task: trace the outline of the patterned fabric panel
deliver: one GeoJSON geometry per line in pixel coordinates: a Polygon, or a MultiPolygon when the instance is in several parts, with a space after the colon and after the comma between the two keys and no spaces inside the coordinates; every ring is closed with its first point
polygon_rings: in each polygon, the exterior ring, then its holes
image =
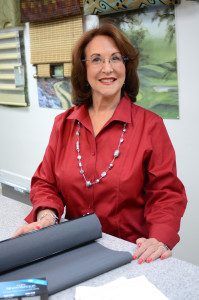
{"type": "Polygon", "coordinates": [[[19,25],[20,23],[20,8],[19,1],[13,0],[0,0],[0,29],[11,27],[15,27],[19,25]]]}
{"type": "Polygon", "coordinates": [[[21,21],[24,22],[30,22],[35,23],[33,22],[49,21],[62,18],[69,16],[80,15],[81,13],[80,0],[27,0],[22,0],[20,1],[21,5],[21,21]]]}
{"type": "Polygon", "coordinates": [[[127,10],[133,10],[140,9],[146,7],[150,7],[166,5],[174,5],[180,3],[180,0],[84,0],[84,13],[85,15],[94,14],[105,14],[121,12],[127,10]]]}

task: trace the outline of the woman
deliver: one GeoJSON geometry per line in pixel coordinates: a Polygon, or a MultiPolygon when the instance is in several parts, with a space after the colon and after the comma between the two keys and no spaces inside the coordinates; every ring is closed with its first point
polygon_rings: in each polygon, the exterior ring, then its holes
{"type": "Polygon", "coordinates": [[[70,219],[82,216],[87,213],[95,212],[101,221],[103,231],[110,234],[137,244],[138,246],[134,254],[134,259],[138,259],[139,263],[152,261],[158,258],[168,258],[171,254],[171,250],[179,240],[178,232],[181,218],[184,212],[186,204],[186,197],[183,185],[176,176],[175,156],[173,148],[161,118],[155,114],[134,104],[138,91],[138,78],[137,74],[138,54],[127,38],[115,27],[110,24],[105,24],[98,28],[84,33],[73,51],[73,59],[72,80],[74,107],[56,117],[49,143],[42,161],[32,179],[31,188],[31,198],[33,205],[33,209],[26,219],[29,224],[24,226],[17,231],[16,235],[54,224],[61,216],[66,205],[66,218],[70,219]]]}

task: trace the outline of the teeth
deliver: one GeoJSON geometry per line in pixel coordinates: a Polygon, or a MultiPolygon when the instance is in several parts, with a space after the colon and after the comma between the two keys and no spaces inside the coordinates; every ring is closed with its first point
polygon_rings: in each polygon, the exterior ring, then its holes
{"type": "Polygon", "coordinates": [[[107,83],[115,81],[115,79],[100,79],[101,82],[107,83]]]}

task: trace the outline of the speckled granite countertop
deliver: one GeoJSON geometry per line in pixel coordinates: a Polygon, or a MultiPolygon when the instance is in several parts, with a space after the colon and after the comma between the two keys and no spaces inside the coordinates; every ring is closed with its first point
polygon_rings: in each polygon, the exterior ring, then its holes
{"type": "MultiPolygon", "coordinates": [[[[101,285],[114,280],[119,277],[125,276],[127,278],[135,277],[140,275],[144,275],[170,299],[176,299],[181,300],[186,299],[199,300],[199,267],[189,263],[174,258],[170,258],[164,261],[158,260],[149,264],[138,265],[137,261],[132,261],[131,263],[104,274],[82,283],[82,285],[95,286],[101,285]]],[[[9,238],[16,229],[18,227],[23,223],[23,218],[27,215],[30,210],[30,206],[24,204],[14,200],[1,196],[0,197],[0,240],[9,238]]],[[[103,238],[98,240],[98,242],[107,247],[112,249],[128,251],[132,253],[135,247],[135,245],[126,241],[113,237],[109,235],[103,234],[103,238]]],[[[58,293],[50,297],[50,300],[70,300],[74,299],[75,287],[74,287],[58,293]]]]}

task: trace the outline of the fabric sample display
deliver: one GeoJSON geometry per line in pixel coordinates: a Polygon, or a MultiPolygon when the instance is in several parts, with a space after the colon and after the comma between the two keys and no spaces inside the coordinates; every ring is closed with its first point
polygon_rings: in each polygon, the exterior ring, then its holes
{"type": "Polygon", "coordinates": [[[108,14],[112,13],[123,12],[129,10],[134,10],[141,9],[147,7],[156,7],[168,5],[174,5],[180,1],[172,0],[132,0],[84,0],[84,13],[85,15],[96,14],[108,14]]]}
{"type": "Polygon", "coordinates": [[[91,214],[84,217],[45,228],[41,230],[32,232],[16,238],[10,239],[0,242],[0,274],[0,281],[18,280],[24,278],[41,278],[46,277],[48,282],[48,288],[49,294],[52,294],[94,277],[108,271],[128,263],[132,261],[132,255],[127,252],[110,250],[93,241],[102,236],[101,225],[95,214],[91,214]]]}
{"type": "Polygon", "coordinates": [[[23,54],[24,50],[23,35],[23,30],[12,29],[5,29],[0,32],[0,104],[6,105],[21,106],[27,106],[26,97],[25,67],[25,59],[23,54]]]}
{"type": "Polygon", "coordinates": [[[38,22],[49,21],[66,17],[70,16],[79,15],[81,14],[80,4],[79,0],[25,0],[21,0],[21,21],[24,22],[32,22],[30,23],[38,22]]]}
{"type": "Polygon", "coordinates": [[[75,17],[70,17],[65,20],[61,20],[54,22],[43,23],[35,24],[30,24],[30,30],[31,52],[31,63],[37,66],[41,64],[37,71],[39,77],[50,77],[50,64],[64,64],[64,77],[70,77],[72,48],[73,48],[76,42],[81,36],[83,32],[82,21],[82,16],[73,16],[75,17]],[[47,66],[45,67],[45,63],[47,66]]]}
{"type": "Polygon", "coordinates": [[[14,27],[18,26],[20,23],[20,1],[12,0],[0,0],[0,29],[14,27]]]}

